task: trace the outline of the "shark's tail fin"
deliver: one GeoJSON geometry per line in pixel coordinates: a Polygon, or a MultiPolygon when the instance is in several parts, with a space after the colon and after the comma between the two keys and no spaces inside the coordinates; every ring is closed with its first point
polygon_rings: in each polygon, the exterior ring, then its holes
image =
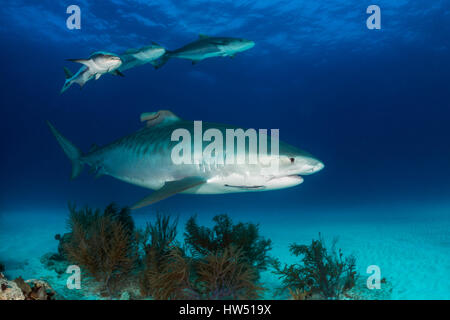
{"type": "Polygon", "coordinates": [[[166,51],[166,52],[162,57],[157,60],[151,62],[155,69],[158,69],[165,65],[167,62],[171,57],[171,53],[170,51],[166,51]]]}
{"type": "Polygon", "coordinates": [[[48,126],[55,137],[57,141],[62,148],[64,152],[72,162],[72,170],[71,179],[74,179],[79,176],[82,171],[83,167],[83,163],[82,163],[81,159],[83,155],[80,149],[79,149],[72,143],[58,132],[54,126],[48,121],[47,122],[48,126]]]}
{"type": "Polygon", "coordinates": [[[66,80],[64,84],[63,88],[62,88],[60,93],[62,94],[64,92],[71,86],[73,82],[72,83],[71,79],[73,76],[72,72],[68,69],[69,68],[64,67],[64,71],[66,79],[66,80]]]}

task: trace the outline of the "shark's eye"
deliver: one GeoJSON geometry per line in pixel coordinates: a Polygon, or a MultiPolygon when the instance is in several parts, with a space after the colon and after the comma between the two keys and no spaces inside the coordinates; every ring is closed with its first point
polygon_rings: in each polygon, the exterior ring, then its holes
{"type": "Polygon", "coordinates": [[[295,158],[290,157],[292,158],[290,158],[291,163],[292,165],[295,161],[295,158]]]}

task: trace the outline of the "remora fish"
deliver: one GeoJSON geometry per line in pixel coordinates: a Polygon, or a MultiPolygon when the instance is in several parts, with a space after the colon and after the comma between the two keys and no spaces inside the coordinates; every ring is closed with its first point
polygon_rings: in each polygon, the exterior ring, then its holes
{"type": "Polygon", "coordinates": [[[61,91],[61,93],[65,92],[73,83],[78,83],[82,89],[85,83],[94,78],[94,76],[97,81],[104,73],[111,73],[117,75],[124,76],[118,69],[122,64],[122,59],[118,56],[114,54],[110,53],[102,52],[95,52],[87,59],[68,59],[68,61],[84,64],[74,76],[68,68],[64,68],[66,79],[65,83],[61,91]]]}
{"type": "Polygon", "coordinates": [[[190,60],[195,64],[202,60],[213,57],[224,57],[228,56],[233,58],[238,53],[251,49],[255,44],[253,41],[239,38],[219,37],[211,37],[204,35],[199,35],[199,39],[176,50],[172,51],[166,51],[166,54],[161,59],[158,68],[162,66],[171,58],[178,58],[190,60]]]}
{"type": "MultiPolygon", "coordinates": [[[[131,209],[140,208],[179,193],[204,194],[214,194],[271,190],[280,189],[294,186],[303,182],[301,175],[308,175],[321,170],[324,166],[322,162],[305,152],[280,141],[279,146],[279,165],[276,171],[269,171],[260,164],[221,164],[208,162],[197,164],[174,164],[172,157],[172,149],[180,142],[171,140],[174,130],[182,128],[188,130],[194,138],[194,122],[180,119],[170,111],[161,111],[142,115],[140,120],[148,122],[146,127],[101,148],[97,147],[87,154],[83,154],[79,149],[63,136],[48,122],[49,127],[65,153],[72,162],[72,179],[77,177],[86,163],[99,175],[109,175],[125,182],[151,189],[156,190],[149,196],[136,203],[131,209]]],[[[203,127],[205,131],[210,128],[218,129],[225,138],[226,129],[237,129],[233,126],[203,122],[203,127]]],[[[253,152],[246,149],[247,154],[253,152]]]]}
{"type": "Polygon", "coordinates": [[[123,61],[122,65],[117,70],[123,71],[142,65],[149,63],[153,64],[155,67],[157,64],[157,59],[161,58],[165,54],[166,50],[161,46],[154,42],[153,41],[152,45],[147,46],[137,49],[129,49],[123,53],[120,57],[123,61]]]}

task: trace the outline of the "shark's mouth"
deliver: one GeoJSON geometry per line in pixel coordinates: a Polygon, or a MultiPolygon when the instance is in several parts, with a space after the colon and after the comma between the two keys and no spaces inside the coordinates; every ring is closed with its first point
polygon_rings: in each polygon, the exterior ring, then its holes
{"type": "Polygon", "coordinates": [[[267,181],[264,185],[236,185],[224,184],[225,187],[241,189],[250,190],[274,189],[283,188],[292,186],[297,185],[303,182],[303,178],[298,175],[289,175],[287,176],[277,177],[273,177],[267,181]]]}
{"type": "Polygon", "coordinates": [[[242,189],[250,189],[252,190],[263,189],[266,187],[264,186],[242,186],[236,185],[238,186],[233,185],[225,184],[225,187],[228,187],[242,189]]]}

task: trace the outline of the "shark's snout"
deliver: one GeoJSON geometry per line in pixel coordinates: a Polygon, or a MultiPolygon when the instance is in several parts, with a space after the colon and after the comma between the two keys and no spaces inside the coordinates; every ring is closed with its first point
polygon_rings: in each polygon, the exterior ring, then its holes
{"type": "Polygon", "coordinates": [[[324,168],[324,164],[320,161],[316,159],[314,159],[304,166],[304,171],[306,172],[302,174],[312,174],[317,172],[323,169],[324,168]]]}
{"type": "Polygon", "coordinates": [[[299,157],[291,158],[291,162],[296,169],[298,170],[298,174],[303,175],[309,175],[317,172],[323,169],[324,167],[324,163],[319,160],[312,157],[304,157],[303,156],[299,157]]]}
{"type": "Polygon", "coordinates": [[[254,47],[255,46],[255,42],[251,40],[249,40],[243,39],[242,41],[241,39],[240,46],[240,50],[245,51],[243,50],[248,50],[254,47]]]}

